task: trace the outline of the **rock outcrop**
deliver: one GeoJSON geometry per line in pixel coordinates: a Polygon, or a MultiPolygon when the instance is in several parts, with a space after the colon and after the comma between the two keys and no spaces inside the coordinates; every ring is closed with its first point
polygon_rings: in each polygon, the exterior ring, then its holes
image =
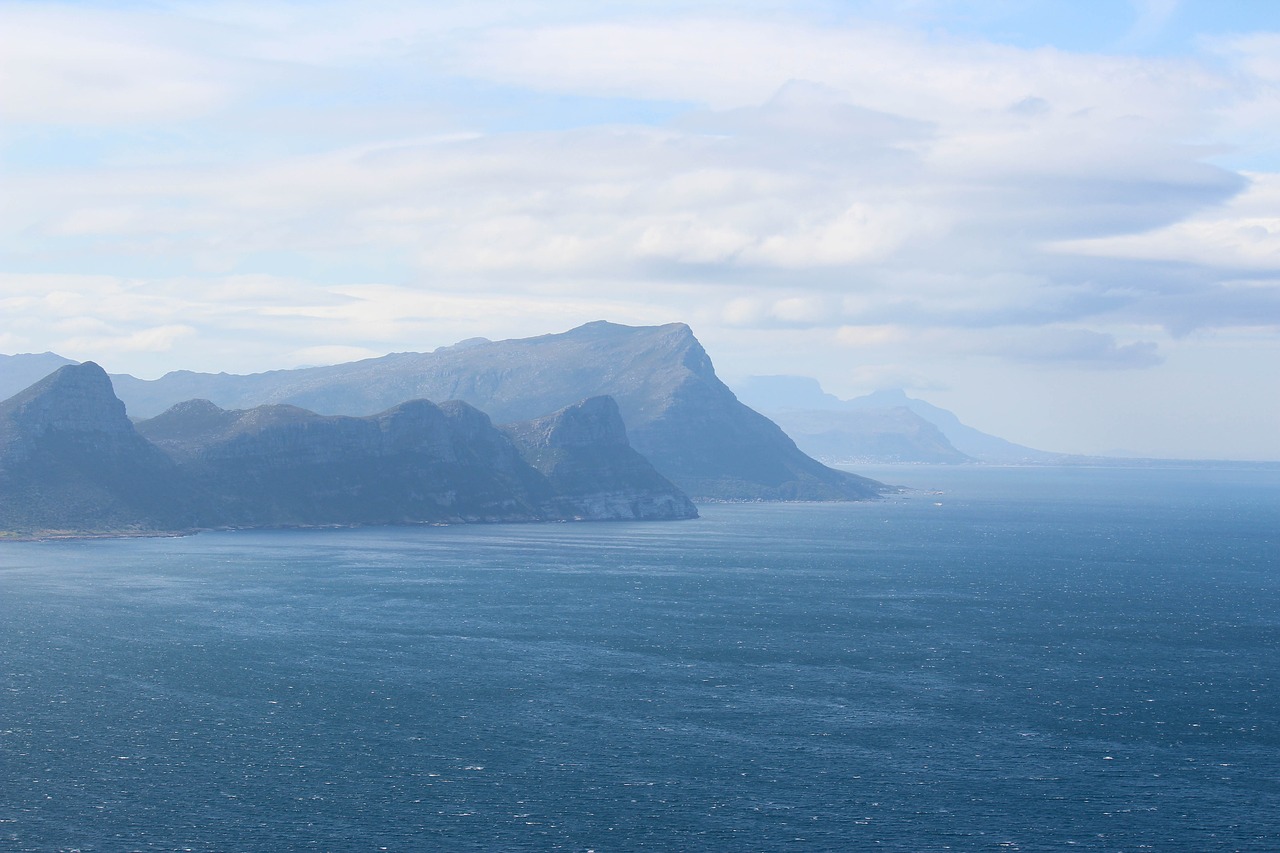
{"type": "Polygon", "coordinates": [[[640,454],[630,447],[622,417],[615,401],[608,396],[592,398],[537,420],[504,426],[503,430],[519,447],[525,459],[548,480],[555,495],[552,501],[553,512],[577,518],[689,518],[697,512],[685,494],[671,488],[669,482],[640,454]]]}

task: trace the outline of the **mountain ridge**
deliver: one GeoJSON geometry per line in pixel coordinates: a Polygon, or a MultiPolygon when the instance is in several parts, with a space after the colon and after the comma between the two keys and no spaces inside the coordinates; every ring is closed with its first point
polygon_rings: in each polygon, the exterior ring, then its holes
{"type": "Polygon", "coordinates": [[[293,404],[323,414],[368,415],[409,399],[462,400],[485,412],[498,424],[530,420],[592,397],[609,395],[617,402],[632,446],[665,476],[695,498],[717,500],[843,500],[876,498],[885,487],[871,480],[826,467],[800,451],[782,429],[741,402],[716,375],[710,357],[685,323],[638,327],[595,321],[564,332],[500,341],[473,339],[426,353],[399,353],[337,365],[243,375],[175,371],[153,381],[115,375],[117,391],[134,416],[149,417],[182,400],[205,398],[223,408],[238,409],[269,403],[293,404]]]}
{"type": "Polygon", "coordinates": [[[692,502],[630,447],[616,404],[607,399],[587,400],[544,418],[542,424],[512,428],[548,437],[541,444],[557,451],[568,473],[547,475],[525,458],[531,452],[491,423],[487,415],[463,402],[408,401],[371,417],[325,416],[293,406],[274,405],[228,412],[207,401],[186,401],[155,418],[133,424],[100,366],[89,362],[65,367],[0,404],[0,536],[171,534],[211,528],[568,520],[676,520],[698,516],[692,502]]]}
{"type": "Polygon", "coordinates": [[[994,464],[1049,464],[1073,458],[1070,454],[1058,454],[1026,447],[980,431],[961,422],[954,413],[906,395],[903,389],[885,389],[845,401],[824,391],[816,378],[778,375],[749,377],[737,385],[737,392],[751,404],[784,426],[802,449],[824,459],[839,462],[849,461],[954,463],[979,462],[994,464]]]}

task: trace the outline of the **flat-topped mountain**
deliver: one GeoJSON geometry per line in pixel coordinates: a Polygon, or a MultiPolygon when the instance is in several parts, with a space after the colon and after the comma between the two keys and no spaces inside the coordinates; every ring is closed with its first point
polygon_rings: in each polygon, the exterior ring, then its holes
{"type": "Polygon", "coordinates": [[[507,433],[495,428],[486,414],[463,402],[408,401],[371,417],[327,416],[283,404],[229,412],[207,401],[187,401],[135,427],[99,366],[89,363],[65,367],[0,405],[0,534],[177,532],[201,528],[542,520],[681,519],[698,515],[687,497],[630,448],[617,407],[611,400],[589,400],[529,424],[512,425],[507,433]]]}
{"type": "Polygon", "coordinates": [[[226,409],[244,409],[266,404],[288,404],[327,414],[370,415],[411,399],[462,400],[481,410],[499,424],[533,419],[593,397],[610,396],[616,401],[632,446],[668,478],[694,497],[717,499],[858,499],[878,496],[882,487],[873,481],[830,469],[801,452],[777,425],[740,402],[716,375],[710,359],[687,325],[631,327],[596,321],[561,334],[494,342],[478,338],[428,353],[402,353],[335,366],[270,372],[245,376],[175,372],[150,382],[117,375],[116,388],[133,416],[151,416],[180,401],[202,397],[226,409]]]}

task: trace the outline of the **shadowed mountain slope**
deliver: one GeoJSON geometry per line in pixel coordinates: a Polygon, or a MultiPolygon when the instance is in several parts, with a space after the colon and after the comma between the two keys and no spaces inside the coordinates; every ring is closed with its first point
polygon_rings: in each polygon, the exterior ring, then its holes
{"type": "MultiPolygon", "coordinates": [[[[267,405],[248,410],[225,411],[206,400],[188,401],[138,425],[138,431],[172,456],[188,477],[217,501],[210,513],[220,525],[359,524],[524,520],[603,519],[660,520],[696,517],[696,511],[684,495],[631,449],[612,401],[595,404],[602,412],[600,429],[563,453],[569,465],[584,457],[592,464],[578,464],[580,477],[549,477],[525,459],[521,448],[475,407],[456,401],[437,405],[425,400],[409,401],[372,417],[324,416],[290,405],[267,405]],[[601,501],[601,494],[613,495],[613,502],[601,501]]],[[[574,418],[576,408],[545,418],[551,433],[566,432],[561,422],[574,418]]]]}
{"type": "Polygon", "coordinates": [[[468,404],[409,401],[372,417],[323,416],[293,406],[271,405],[244,411],[225,411],[206,401],[189,401],[135,427],[101,367],[88,363],[64,367],[0,405],[0,536],[103,535],[184,532],[202,528],[382,524],[476,521],[588,520],[665,520],[697,517],[687,497],[630,448],[615,404],[609,399],[587,401],[532,424],[512,426],[520,442],[494,427],[488,416],[468,404]]]}
{"type": "Polygon", "coordinates": [[[693,505],[639,453],[630,447],[619,409],[612,397],[593,397],[540,419],[508,425],[502,428],[520,449],[526,461],[546,477],[557,497],[552,501],[558,512],[571,516],[588,515],[622,518],[636,517],[683,518],[697,514],[693,505]]]}

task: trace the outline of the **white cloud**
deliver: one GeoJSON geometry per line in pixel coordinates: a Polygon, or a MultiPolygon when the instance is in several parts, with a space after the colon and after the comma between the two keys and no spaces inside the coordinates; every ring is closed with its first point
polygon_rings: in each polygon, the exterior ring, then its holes
{"type": "MultiPolygon", "coordinates": [[[[5,348],[106,347],[130,365],[177,366],[258,369],[384,349],[424,349],[464,337],[535,334],[602,317],[636,323],[691,320],[703,338],[733,358],[797,358],[816,366],[855,354],[844,375],[926,377],[928,361],[985,363],[1142,368],[1171,353],[1170,334],[1280,326],[1280,184],[1266,161],[1280,126],[1280,42],[1266,33],[1222,39],[1176,59],[1033,50],[822,13],[804,3],[730,6],[378,2],[217,2],[122,8],[2,3],[0,37],[0,179],[0,286],[5,348]],[[101,276],[18,275],[16,270],[91,271],[101,276]],[[1219,163],[1262,161],[1247,178],[1219,163]]],[[[1169,3],[1149,2],[1131,37],[1139,41],[1160,30],[1169,3]]]]}
{"type": "Polygon", "coordinates": [[[890,344],[897,344],[908,340],[911,336],[902,328],[889,325],[871,326],[850,326],[841,326],[836,333],[836,339],[843,346],[856,348],[880,347],[890,344]]]}
{"type": "Polygon", "coordinates": [[[195,334],[196,329],[182,323],[148,328],[122,334],[116,334],[105,328],[98,334],[79,335],[66,338],[57,343],[58,349],[66,352],[95,353],[95,358],[108,358],[119,353],[143,352],[150,353],[161,353],[171,351],[178,339],[195,334]]]}
{"type": "Polygon", "coordinates": [[[1069,54],[1051,49],[1023,50],[981,42],[928,37],[880,25],[858,24],[824,28],[797,21],[682,17],[673,19],[485,30],[454,60],[457,70],[503,82],[561,92],[691,101],[719,110],[761,104],[791,79],[819,82],[864,108],[945,124],[980,126],[1031,96],[1040,97],[1065,116],[1085,110],[1104,120],[1133,115],[1168,126],[1190,128],[1189,108],[1203,107],[1225,88],[1225,82],[1192,63],[1069,54]]]}
{"type": "Polygon", "coordinates": [[[313,346],[296,350],[285,355],[290,367],[301,367],[338,364],[383,356],[385,352],[361,347],[347,346],[313,346]]]}
{"type": "Polygon", "coordinates": [[[1049,247],[1058,251],[1117,258],[1128,258],[1157,261],[1179,261],[1216,269],[1267,272],[1280,279],[1280,175],[1252,174],[1248,189],[1224,204],[1207,209],[1179,222],[1138,234],[1059,242],[1049,247]]]}
{"type": "Polygon", "coordinates": [[[189,44],[174,44],[171,37],[176,31],[173,20],[140,12],[104,11],[89,7],[6,3],[0,11],[0,119],[11,122],[124,125],[132,122],[191,118],[228,103],[234,89],[226,79],[231,67],[189,44]]]}

